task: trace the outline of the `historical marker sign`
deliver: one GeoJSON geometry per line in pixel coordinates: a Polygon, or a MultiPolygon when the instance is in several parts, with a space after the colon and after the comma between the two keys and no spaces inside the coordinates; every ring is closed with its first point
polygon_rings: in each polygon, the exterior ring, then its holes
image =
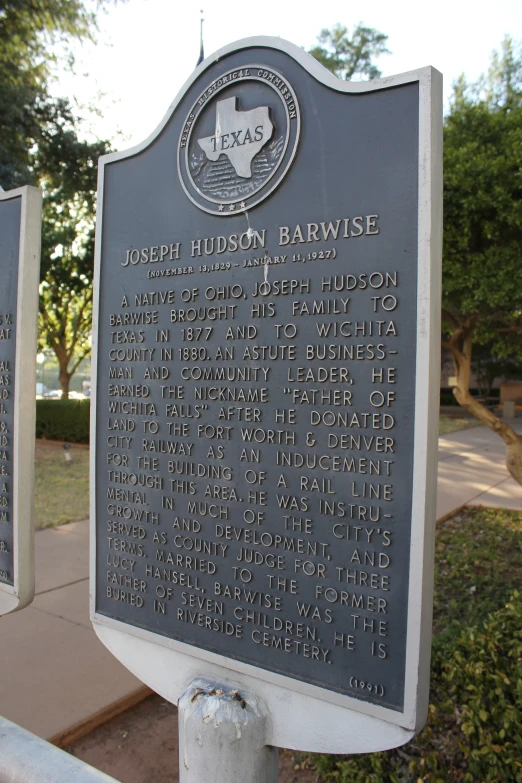
{"type": "Polygon", "coordinates": [[[139,148],[101,159],[97,264],[96,399],[93,423],[94,624],[103,639],[141,677],[159,687],[154,665],[136,656],[138,640],[170,651],[168,660],[188,669],[196,659],[200,674],[215,665],[402,727],[411,733],[423,723],[427,696],[434,494],[440,238],[440,78],[432,68],[368,84],[341,83],[295,47],[275,39],[252,39],[228,48],[208,60],[187,83],[157,134],[139,148]]]}
{"type": "Polygon", "coordinates": [[[34,593],[34,446],[36,371],[36,351],[40,249],[41,192],[34,188],[26,187],[0,193],[0,270],[2,283],[0,287],[0,615],[22,608],[32,601],[34,593]]]}

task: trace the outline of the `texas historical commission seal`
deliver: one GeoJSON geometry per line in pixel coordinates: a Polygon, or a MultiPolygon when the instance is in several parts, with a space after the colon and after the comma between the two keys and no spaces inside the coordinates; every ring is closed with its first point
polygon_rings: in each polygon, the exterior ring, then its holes
{"type": "Polygon", "coordinates": [[[287,79],[273,69],[258,64],[228,71],[211,82],[194,103],[184,122],[178,146],[178,169],[181,182],[188,198],[202,210],[216,215],[230,215],[250,209],[266,198],[280,183],[290,167],[296,153],[300,131],[300,116],[297,98],[287,79]]]}

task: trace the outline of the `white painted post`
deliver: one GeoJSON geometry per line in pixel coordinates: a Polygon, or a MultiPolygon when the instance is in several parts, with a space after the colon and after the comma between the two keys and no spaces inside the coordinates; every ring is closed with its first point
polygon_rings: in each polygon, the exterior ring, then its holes
{"type": "Polygon", "coordinates": [[[503,401],[503,418],[508,419],[515,419],[515,401],[503,401]]]}
{"type": "Polygon", "coordinates": [[[210,780],[214,783],[278,783],[278,748],[266,746],[268,715],[264,706],[252,693],[234,688],[227,684],[198,680],[194,680],[179,700],[178,710],[179,730],[179,753],[180,783],[200,783],[204,780],[210,780]]]}

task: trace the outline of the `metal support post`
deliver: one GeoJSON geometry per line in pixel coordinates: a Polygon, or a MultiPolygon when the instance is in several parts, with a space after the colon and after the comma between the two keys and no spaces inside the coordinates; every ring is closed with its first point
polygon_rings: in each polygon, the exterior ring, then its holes
{"type": "Polygon", "coordinates": [[[263,705],[253,694],[231,687],[227,684],[197,680],[192,682],[179,701],[178,710],[179,729],[180,783],[199,783],[208,779],[214,783],[278,783],[278,748],[266,746],[266,729],[269,718],[263,705]]]}

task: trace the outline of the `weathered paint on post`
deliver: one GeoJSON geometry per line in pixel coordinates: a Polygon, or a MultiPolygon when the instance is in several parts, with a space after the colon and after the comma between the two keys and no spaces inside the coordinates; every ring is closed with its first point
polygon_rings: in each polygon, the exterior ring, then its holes
{"type": "Polygon", "coordinates": [[[265,707],[255,695],[235,688],[228,683],[196,680],[188,688],[179,701],[178,707],[179,735],[179,759],[180,783],[199,783],[208,779],[215,783],[229,783],[234,780],[243,783],[278,783],[278,749],[267,745],[267,725],[270,719],[265,707]]]}

